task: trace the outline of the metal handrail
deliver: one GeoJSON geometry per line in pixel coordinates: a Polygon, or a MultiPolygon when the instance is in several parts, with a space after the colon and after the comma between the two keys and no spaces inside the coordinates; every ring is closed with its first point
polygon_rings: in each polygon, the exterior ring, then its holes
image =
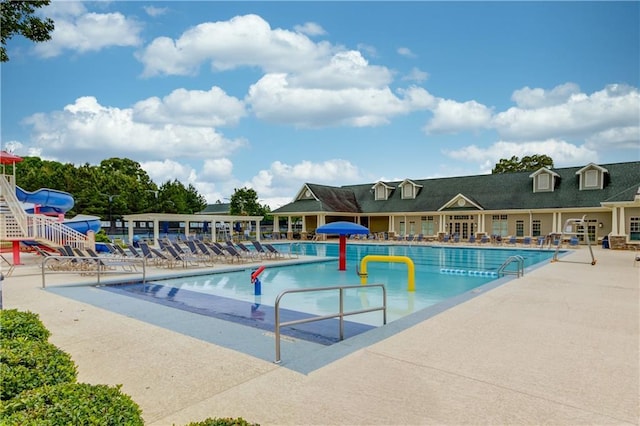
{"type": "Polygon", "coordinates": [[[516,275],[519,279],[519,277],[524,276],[524,258],[519,255],[513,255],[506,259],[506,260],[498,269],[498,274],[503,276],[508,274],[511,275],[516,275]],[[517,271],[506,271],[506,267],[513,262],[517,262],[517,271]]]}
{"type": "Polygon", "coordinates": [[[365,286],[359,285],[341,286],[321,287],[301,289],[295,289],[285,290],[278,295],[275,302],[275,348],[276,356],[275,363],[281,363],[280,336],[280,328],[283,327],[335,318],[339,317],[339,324],[340,340],[344,340],[344,317],[348,316],[383,310],[383,324],[386,324],[387,316],[387,306],[386,289],[384,284],[369,284],[365,286]],[[331,290],[339,290],[339,301],[340,313],[319,316],[297,320],[280,323],[280,301],[284,295],[294,293],[301,293],[319,291],[328,291],[331,290]],[[364,289],[372,287],[381,287],[383,294],[383,303],[381,307],[370,308],[354,311],[344,312],[344,290],[349,289],[364,289]]]}
{"type": "Polygon", "coordinates": [[[107,270],[99,263],[101,262],[105,265],[109,265],[110,261],[124,262],[133,264],[138,263],[142,265],[142,283],[146,283],[146,266],[145,259],[139,258],[124,259],[120,258],[115,259],[77,256],[53,256],[49,257],[45,257],[42,261],[41,267],[42,271],[42,288],[46,288],[46,282],[45,278],[46,272],[74,273],[87,274],[97,274],[97,280],[96,284],[100,285],[101,274],[128,274],[135,273],[138,271],[123,271],[125,270],[113,271],[107,270]],[[76,260],[86,262],[90,265],[93,264],[97,267],[94,269],[63,269],[58,271],[45,268],[49,261],[58,261],[62,260],[76,260]]]}

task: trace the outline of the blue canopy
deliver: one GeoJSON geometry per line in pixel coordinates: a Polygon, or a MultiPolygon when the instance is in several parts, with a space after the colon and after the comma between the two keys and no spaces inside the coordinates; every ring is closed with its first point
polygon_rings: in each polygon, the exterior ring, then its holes
{"type": "Polygon", "coordinates": [[[343,235],[354,234],[369,234],[369,229],[363,226],[356,223],[344,221],[338,221],[323,225],[319,227],[315,230],[316,233],[331,234],[343,235]]]}

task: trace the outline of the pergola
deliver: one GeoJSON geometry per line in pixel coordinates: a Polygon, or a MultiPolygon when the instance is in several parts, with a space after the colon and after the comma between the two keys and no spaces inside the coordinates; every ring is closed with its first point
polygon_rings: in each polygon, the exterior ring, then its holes
{"type": "Polygon", "coordinates": [[[142,213],[140,214],[123,215],[123,220],[128,223],[128,237],[129,241],[133,241],[134,235],[134,222],[153,222],[153,229],[154,241],[158,241],[160,234],[160,222],[185,222],[185,237],[189,238],[190,223],[208,223],[211,234],[212,241],[217,241],[216,224],[219,223],[226,227],[229,223],[229,229],[233,229],[236,222],[249,222],[255,227],[256,239],[260,241],[260,223],[264,216],[244,216],[222,215],[189,214],[151,213],[142,213]]]}

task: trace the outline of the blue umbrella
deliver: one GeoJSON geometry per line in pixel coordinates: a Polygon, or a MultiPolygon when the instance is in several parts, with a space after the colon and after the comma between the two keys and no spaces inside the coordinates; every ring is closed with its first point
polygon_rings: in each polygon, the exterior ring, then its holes
{"type": "Polygon", "coordinates": [[[339,270],[346,270],[346,235],[357,234],[369,234],[369,229],[356,223],[344,221],[338,221],[323,225],[317,228],[315,232],[317,233],[339,235],[339,270]]]}

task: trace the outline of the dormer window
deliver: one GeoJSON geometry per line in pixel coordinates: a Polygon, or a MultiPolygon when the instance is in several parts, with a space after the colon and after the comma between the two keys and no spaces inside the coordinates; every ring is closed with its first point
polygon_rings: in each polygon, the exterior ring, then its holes
{"type": "Polygon", "coordinates": [[[551,170],[545,167],[544,167],[528,176],[533,179],[533,192],[552,192],[554,191],[556,179],[559,178],[559,175],[551,170]]]}
{"type": "Polygon", "coordinates": [[[375,200],[379,201],[380,200],[386,200],[388,199],[390,194],[393,189],[393,187],[391,187],[382,182],[377,182],[373,187],[374,194],[375,200]]]}
{"type": "Polygon", "coordinates": [[[405,199],[410,199],[414,198],[414,189],[413,185],[409,184],[405,184],[402,188],[402,198],[405,199]]]}
{"type": "Polygon", "coordinates": [[[579,170],[575,174],[579,176],[579,183],[580,190],[592,190],[603,189],[604,185],[605,177],[605,173],[608,173],[608,170],[593,163],[590,164],[579,170]]]}
{"type": "Polygon", "coordinates": [[[401,199],[415,199],[417,195],[418,191],[422,186],[417,184],[410,180],[404,180],[399,186],[401,190],[401,199]]]}

